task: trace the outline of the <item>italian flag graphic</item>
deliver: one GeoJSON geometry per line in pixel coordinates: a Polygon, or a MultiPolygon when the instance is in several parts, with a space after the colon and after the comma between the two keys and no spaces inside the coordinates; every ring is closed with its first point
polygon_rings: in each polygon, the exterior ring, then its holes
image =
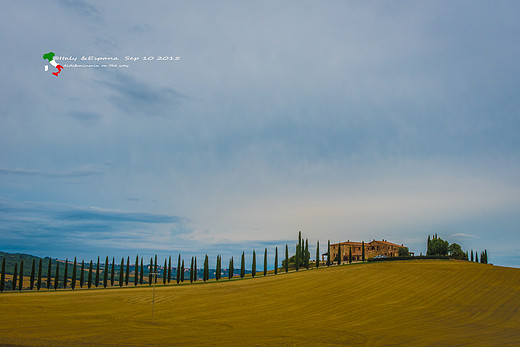
{"type": "Polygon", "coordinates": [[[63,66],[59,65],[54,59],[55,53],[51,52],[47,53],[42,55],[44,60],[48,60],[50,64],[58,69],[58,72],[53,72],[52,74],[56,76],[60,73],[63,68],[63,66]]]}

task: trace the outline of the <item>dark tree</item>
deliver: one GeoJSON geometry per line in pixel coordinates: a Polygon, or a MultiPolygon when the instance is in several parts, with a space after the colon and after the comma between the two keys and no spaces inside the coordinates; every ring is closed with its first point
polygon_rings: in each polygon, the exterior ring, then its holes
{"type": "Polygon", "coordinates": [[[219,279],[219,257],[221,256],[217,255],[216,265],[215,278],[217,282],[219,279]]]}
{"type": "Polygon", "coordinates": [[[169,256],[168,265],[168,283],[172,282],[171,281],[171,255],[169,256]]]}
{"type": "Polygon", "coordinates": [[[140,278],[139,282],[142,286],[143,283],[144,275],[144,273],[143,258],[141,258],[140,271],[140,278]]]}
{"type": "Polygon", "coordinates": [[[128,286],[129,280],[130,265],[129,261],[129,257],[128,255],[127,259],[125,279],[125,285],[128,286]]]}
{"type": "Polygon", "coordinates": [[[430,244],[431,240],[430,235],[428,235],[427,244],[427,250],[426,255],[431,255],[430,250],[430,244]]]}
{"type": "Polygon", "coordinates": [[[185,269],[184,260],[182,260],[181,269],[181,282],[184,282],[185,273],[185,269]]]}
{"type": "Polygon", "coordinates": [[[288,250],[288,246],[286,243],[285,254],[285,271],[287,274],[289,267],[289,259],[288,250]]]}
{"type": "Polygon", "coordinates": [[[121,287],[123,286],[124,278],[124,256],[121,261],[121,264],[119,274],[119,286],[121,287]]]}
{"type": "MultiPolygon", "coordinates": [[[[153,270],[153,258],[150,259],[149,276],[149,285],[151,286],[153,280],[152,278],[153,274],[152,276],[153,270]]],[[[180,262],[180,259],[179,260],[180,262]]]]}
{"type": "Polygon", "coordinates": [[[264,268],[263,272],[264,278],[267,274],[267,248],[265,248],[264,257],[264,268]]]}
{"type": "Polygon", "coordinates": [[[93,264],[92,259],[90,262],[88,275],[87,282],[88,289],[90,289],[92,285],[93,266],[93,264]]]}
{"type": "Polygon", "coordinates": [[[163,285],[165,285],[167,280],[167,261],[166,258],[164,262],[163,277],[163,285]]]}
{"type": "Polygon", "coordinates": [[[1,272],[0,283],[0,292],[3,292],[5,287],[5,257],[4,255],[2,262],[1,272]]]}
{"type": "Polygon", "coordinates": [[[439,255],[444,256],[448,254],[449,249],[449,245],[448,241],[443,240],[435,235],[428,243],[429,245],[427,255],[439,255]]]}
{"type": "Polygon", "coordinates": [[[296,262],[298,264],[297,268],[297,272],[298,270],[299,265],[303,264],[303,253],[302,255],[303,247],[303,243],[301,235],[301,231],[299,231],[298,241],[298,245],[296,250],[296,254],[299,255],[295,258],[297,259],[296,262]]]}
{"type": "Polygon", "coordinates": [[[254,278],[256,274],[256,254],[254,249],[253,251],[252,268],[252,277],[254,278]]]}
{"type": "Polygon", "coordinates": [[[13,291],[16,290],[17,278],[18,273],[17,268],[17,263],[15,263],[14,271],[12,279],[12,289],[13,291]]]}
{"type": "Polygon", "coordinates": [[[402,246],[404,247],[399,247],[398,250],[398,256],[401,257],[408,257],[409,255],[409,251],[408,247],[406,247],[402,246]]]}
{"type": "Polygon", "coordinates": [[[241,267],[240,278],[243,278],[245,275],[245,256],[244,251],[241,258],[241,267]]]}
{"type": "Polygon", "coordinates": [[[179,284],[181,276],[181,255],[179,254],[178,260],[177,273],[176,280],[177,284],[179,284]]]}
{"type": "Polygon", "coordinates": [[[475,261],[474,260],[474,257],[473,250],[471,250],[471,262],[475,261]]]}
{"type": "Polygon", "coordinates": [[[340,243],[339,241],[338,246],[337,261],[338,265],[341,265],[342,258],[341,245],[341,241],[340,243]]]}
{"type": "Polygon", "coordinates": [[[37,290],[39,291],[41,287],[42,279],[42,260],[40,257],[39,262],[38,273],[37,286],[37,290]]]}
{"type": "MultiPolygon", "coordinates": [[[[157,273],[157,255],[155,255],[154,269],[154,273],[158,274],[157,273]]],[[[157,282],[157,275],[155,275],[155,279],[154,281],[156,285],[157,282]]]]}
{"type": "Polygon", "coordinates": [[[317,269],[319,266],[320,261],[319,246],[319,241],[317,241],[316,256],[316,261],[315,265],[317,269]]]}
{"type": "Polygon", "coordinates": [[[488,264],[488,257],[487,250],[484,250],[485,262],[485,264],[488,264]]]}
{"type": "Polygon", "coordinates": [[[278,251],[276,246],[275,253],[274,270],[274,274],[277,275],[278,267],[278,251]]]}
{"type": "Polygon", "coordinates": [[[233,257],[232,257],[229,262],[228,277],[228,279],[231,279],[232,278],[234,274],[234,270],[233,257]]]}
{"type": "Polygon", "coordinates": [[[68,280],[67,278],[68,274],[68,258],[66,258],[65,265],[64,273],[63,288],[67,288],[67,284],[68,280]]]}
{"type": "Polygon", "coordinates": [[[115,257],[113,257],[111,268],[111,285],[113,288],[115,281],[115,257]]]}
{"type": "Polygon", "coordinates": [[[305,242],[304,260],[304,266],[307,270],[309,268],[310,252],[309,254],[308,247],[308,239],[306,239],[305,242]]]}
{"type": "Polygon", "coordinates": [[[100,268],[100,259],[98,255],[98,257],[96,267],[96,271],[95,284],[96,289],[99,285],[100,268]]]}
{"type": "Polygon", "coordinates": [[[23,287],[23,279],[24,262],[22,257],[21,262],[20,269],[19,286],[19,291],[21,291],[23,287]]]}
{"type": "MultiPolygon", "coordinates": [[[[299,271],[300,262],[301,254],[300,249],[300,245],[299,243],[296,247],[295,256],[295,270],[298,271],[299,271]]],[[[301,236],[301,231],[300,234],[301,236]]]]}
{"type": "Polygon", "coordinates": [[[330,252],[330,240],[328,240],[328,244],[327,257],[327,261],[326,265],[329,266],[331,265],[330,257],[331,259],[330,252]]]}
{"type": "Polygon", "coordinates": [[[48,268],[47,275],[47,280],[46,285],[47,289],[50,289],[51,285],[51,258],[49,258],[48,268]]]}
{"type": "Polygon", "coordinates": [[[56,264],[55,278],[54,285],[54,289],[57,290],[59,281],[59,261],[57,261],[56,264]]]}
{"type": "Polygon", "coordinates": [[[33,290],[34,286],[35,276],[35,260],[33,257],[32,266],[30,277],[30,290],[33,290]]]}
{"type": "Polygon", "coordinates": [[[72,272],[71,287],[74,291],[76,285],[77,269],[77,263],[76,256],[74,259],[72,272]]]}
{"type": "Polygon", "coordinates": [[[477,251],[475,251],[475,262],[479,263],[477,262],[479,262],[477,251]]]}
{"type": "Polygon", "coordinates": [[[203,277],[203,281],[206,282],[209,278],[209,263],[207,254],[206,253],[204,264],[203,277]]]}
{"type": "Polygon", "coordinates": [[[190,271],[190,283],[194,282],[193,281],[193,271],[194,263],[194,259],[192,256],[191,260],[190,271]]]}
{"type": "Polygon", "coordinates": [[[197,263],[197,259],[195,255],[194,260],[194,280],[196,283],[198,276],[197,263]]]}
{"type": "Polygon", "coordinates": [[[80,283],[80,287],[82,288],[84,284],[84,273],[85,269],[84,264],[84,260],[82,260],[82,262],[80,272],[80,280],[79,278],[80,283]]]}
{"type": "Polygon", "coordinates": [[[138,254],[136,257],[134,273],[134,286],[137,286],[139,278],[139,267],[138,263],[139,261],[138,254]]]}
{"type": "Polygon", "coordinates": [[[362,262],[365,262],[365,250],[364,241],[362,241],[362,262]]]}
{"type": "Polygon", "coordinates": [[[350,247],[349,250],[349,254],[348,259],[349,263],[352,263],[352,247],[350,247]]]}
{"type": "Polygon", "coordinates": [[[104,288],[106,288],[108,284],[108,280],[109,266],[109,261],[108,256],[106,256],[105,263],[103,271],[103,284],[104,288]]]}

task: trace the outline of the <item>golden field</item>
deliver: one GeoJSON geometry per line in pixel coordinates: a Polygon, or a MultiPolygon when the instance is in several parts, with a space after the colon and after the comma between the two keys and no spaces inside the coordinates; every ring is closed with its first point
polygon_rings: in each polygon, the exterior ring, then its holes
{"type": "Polygon", "coordinates": [[[77,346],[124,345],[379,345],[437,346],[442,345],[520,346],[520,270],[460,261],[420,260],[345,265],[271,276],[206,284],[158,286],[155,291],[155,315],[152,323],[152,287],[129,288],[8,293],[0,294],[1,323],[0,328],[0,344],[77,346]]]}

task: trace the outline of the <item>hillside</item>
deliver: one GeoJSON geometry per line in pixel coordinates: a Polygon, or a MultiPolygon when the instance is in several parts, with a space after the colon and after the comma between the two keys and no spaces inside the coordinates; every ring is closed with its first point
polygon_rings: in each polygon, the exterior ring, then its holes
{"type": "Polygon", "coordinates": [[[464,344],[487,345],[520,345],[520,269],[506,268],[460,261],[431,261],[404,261],[349,265],[257,278],[205,284],[157,287],[155,294],[155,321],[151,322],[152,288],[142,287],[125,289],[7,293],[0,295],[3,323],[0,327],[0,343],[31,345],[49,344],[66,346],[115,344],[124,345],[203,345],[214,344],[249,345],[253,344],[338,345],[358,344],[381,345],[459,345],[464,344]]]}

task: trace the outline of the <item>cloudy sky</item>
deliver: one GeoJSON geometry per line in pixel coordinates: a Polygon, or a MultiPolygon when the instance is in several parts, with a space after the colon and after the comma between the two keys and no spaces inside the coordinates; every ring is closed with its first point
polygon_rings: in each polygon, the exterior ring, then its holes
{"type": "Polygon", "coordinates": [[[319,239],[322,251],[330,241],[386,239],[407,246],[417,254],[424,252],[427,235],[434,233],[469,250],[488,250],[490,263],[520,267],[520,49],[519,1],[302,1],[224,2],[48,0],[4,3],[0,15],[0,44],[4,53],[0,86],[0,250],[63,258],[108,256],[176,256],[180,251],[184,257],[221,254],[226,257],[274,249],[294,244],[299,230],[310,240],[312,253],[319,239]],[[129,67],[105,68],[66,68],[55,78],[41,55],[51,51],[58,56],[77,57],[77,62],[57,60],[61,64],[79,63],[82,56],[117,57],[129,67]],[[163,56],[181,57],[178,61],[157,61],[163,56]],[[124,61],[125,56],[140,57],[140,61],[124,61]]]}

